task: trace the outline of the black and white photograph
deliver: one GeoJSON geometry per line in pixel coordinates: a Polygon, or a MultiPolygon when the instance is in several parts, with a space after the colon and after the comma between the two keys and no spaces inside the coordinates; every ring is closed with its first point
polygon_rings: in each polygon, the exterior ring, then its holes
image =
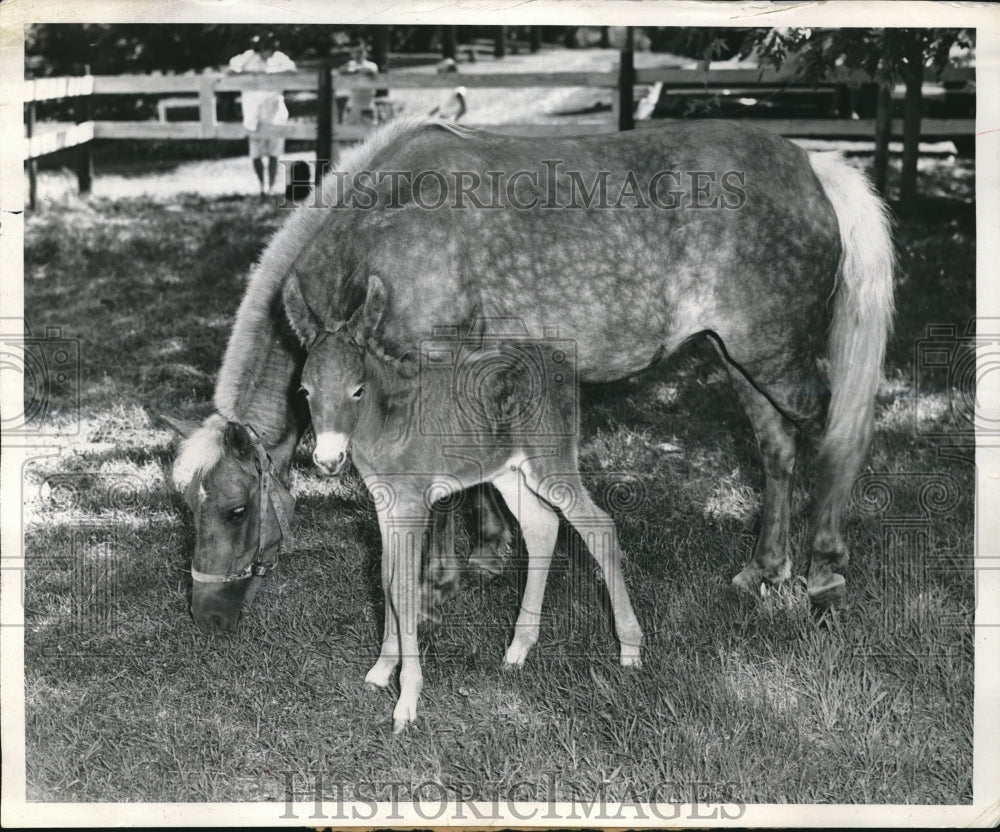
{"type": "Polygon", "coordinates": [[[258,825],[328,827],[994,826],[1000,819],[1000,528],[991,511],[1000,469],[1000,292],[1000,9],[987,3],[710,3],[682,2],[392,3],[9,3],[0,8],[0,188],[3,817],[5,827],[258,825]]]}

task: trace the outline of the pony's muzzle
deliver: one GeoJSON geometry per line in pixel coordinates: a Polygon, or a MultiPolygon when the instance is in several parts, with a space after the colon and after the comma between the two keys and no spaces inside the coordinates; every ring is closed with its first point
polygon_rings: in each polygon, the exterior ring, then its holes
{"type": "Polygon", "coordinates": [[[195,580],[192,585],[192,596],[191,613],[197,626],[206,634],[217,634],[235,629],[243,609],[248,589],[252,579],[246,579],[223,583],[207,583],[195,580]]]}

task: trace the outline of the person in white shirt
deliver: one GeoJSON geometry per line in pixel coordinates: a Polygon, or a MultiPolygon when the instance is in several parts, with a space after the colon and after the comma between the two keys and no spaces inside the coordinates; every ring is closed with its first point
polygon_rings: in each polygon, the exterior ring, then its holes
{"type": "MultiPolygon", "coordinates": [[[[260,185],[260,193],[270,192],[274,185],[277,173],[278,158],[284,151],[284,137],[257,135],[261,126],[286,124],[289,117],[282,91],[266,89],[259,90],[245,89],[241,95],[243,124],[249,135],[249,154],[260,185]],[[265,158],[267,162],[267,177],[265,181],[265,158]]],[[[288,56],[277,49],[277,43],[271,35],[254,36],[251,42],[251,48],[229,60],[229,71],[235,73],[268,74],[296,71],[296,65],[288,56]]]]}
{"type": "MultiPolygon", "coordinates": [[[[358,88],[351,91],[347,116],[348,123],[355,124],[361,124],[366,117],[370,117],[374,124],[378,124],[378,112],[373,103],[375,91],[369,88],[358,88]]],[[[352,50],[352,58],[337,71],[341,75],[361,75],[371,78],[376,76],[379,71],[379,66],[368,58],[367,47],[363,42],[352,50]]]]}

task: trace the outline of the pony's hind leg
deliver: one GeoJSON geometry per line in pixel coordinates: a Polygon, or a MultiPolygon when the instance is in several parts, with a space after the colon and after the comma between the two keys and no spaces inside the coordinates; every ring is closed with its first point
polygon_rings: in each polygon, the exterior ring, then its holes
{"type": "Polygon", "coordinates": [[[641,667],[641,646],[643,635],[641,627],[634,612],[621,570],[621,551],[615,523],[609,515],[594,504],[585,488],[574,463],[567,460],[563,460],[559,471],[545,471],[547,460],[538,460],[537,471],[533,468],[527,479],[529,487],[554,504],[579,533],[590,553],[600,567],[611,602],[616,632],[620,645],[620,664],[627,667],[641,667]]]}
{"type": "Polygon", "coordinates": [[[864,460],[868,442],[866,437],[863,441],[849,443],[844,447],[837,447],[824,443],[819,452],[816,471],[817,493],[812,516],[812,544],[807,581],[807,589],[811,602],[819,609],[844,606],[846,597],[846,583],[843,573],[849,561],[848,550],[841,533],[841,522],[843,510],[848,501],[854,480],[864,460]]]}
{"type": "Polygon", "coordinates": [[[726,366],[738,396],[751,422],[763,458],[765,481],[760,529],[752,557],[743,569],[733,579],[733,585],[739,589],[758,594],[763,584],[774,585],[784,582],[791,576],[791,559],[789,543],[789,532],[793,478],[798,442],[798,429],[736,368],[726,361],[726,366]]]}
{"type": "Polygon", "coordinates": [[[519,613],[515,626],[514,635],[505,655],[505,667],[519,667],[523,664],[529,652],[538,640],[541,615],[549,568],[558,532],[558,518],[553,510],[526,487],[522,487],[522,475],[516,471],[507,471],[494,480],[494,484],[513,514],[518,519],[528,552],[528,571],[519,613]]]}

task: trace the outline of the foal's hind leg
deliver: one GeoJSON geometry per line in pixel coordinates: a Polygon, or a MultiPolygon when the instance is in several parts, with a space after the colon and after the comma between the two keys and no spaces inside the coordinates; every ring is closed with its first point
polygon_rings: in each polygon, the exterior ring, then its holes
{"type": "Polygon", "coordinates": [[[620,646],[620,664],[627,667],[641,667],[641,645],[643,634],[633,609],[621,570],[621,552],[615,524],[610,516],[593,503],[585,488],[573,462],[562,460],[562,470],[549,470],[552,464],[547,460],[536,460],[527,476],[528,486],[542,495],[559,493],[560,498],[553,501],[581,536],[588,550],[601,569],[612,606],[615,627],[620,646]]]}
{"type": "Polygon", "coordinates": [[[549,568],[558,532],[558,518],[554,511],[529,489],[522,486],[522,475],[516,471],[507,471],[493,482],[512,512],[518,519],[528,552],[528,572],[523,596],[513,638],[505,654],[505,667],[518,667],[523,665],[528,653],[538,640],[541,613],[549,568]]]}
{"type": "Polygon", "coordinates": [[[765,485],[760,530],[750,562],[733,579],[734,587],[757,594],[763,584],[777,584],[787,580],[791,575],[791,560],[789,544],[790,505],[799,430],[758,390],[738,370],[726,361],[726,366],[740,400],[751,422],[763,459],[765,475],[765,485]]]}

